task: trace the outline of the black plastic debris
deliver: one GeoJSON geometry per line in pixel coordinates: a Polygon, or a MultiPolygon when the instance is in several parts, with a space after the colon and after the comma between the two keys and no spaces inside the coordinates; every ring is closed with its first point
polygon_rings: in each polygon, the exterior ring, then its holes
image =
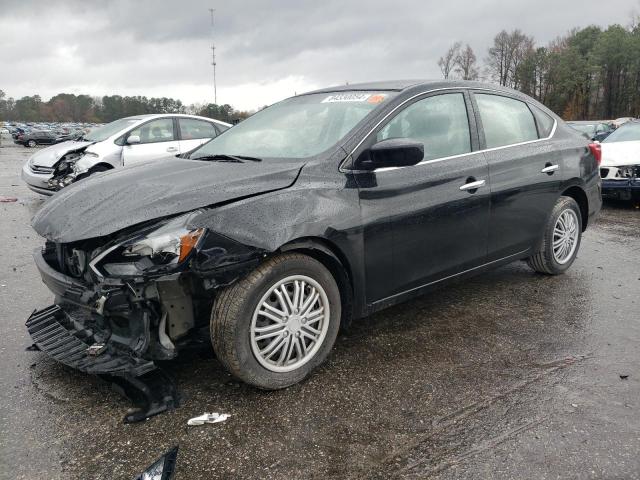
{"type": "Polygon", "coordinates": [[[178,446],[175,446],[159,458],[139,475],[134,478],[134,480],[170,480],[174,476],[178,450],[178,446]]]}
{"type": "Polygon", "coordinates": [[[139,377],[125,376],[99,375],[100,377],[112,384],[113,389],[130,400],[134,404],[135,409],[127,413],[124,418],[124,423],[134,423],[143,421],[153,416],[179,407],[180,399],[176,386],[171,377],[162,370],[157,369],[139,377]]]}
{"type": "Polygon", "coordinates": [[[620,379],[624,380],[628,379],[629,375],[627,374],[621,374],[619,375],[620,379]]]}
{"type": "Polygon", "coordinates": [[[33,312],[25,324],[34,342],[28,349],[34,351],[41,350],[59,362],[83,372],[96,375],[112,384],[115,390],[133,402],[135,409],[127,414],[124,419],[125,423],[139,422],[157,414],[179,407],[179,395],[172,379],[151,361],[125,354],[114,349],[108,349],[104,343],[96,342],[95,333],[86,329],[82,331],[75,329],[69,316],[56,304],[33,312]]]}

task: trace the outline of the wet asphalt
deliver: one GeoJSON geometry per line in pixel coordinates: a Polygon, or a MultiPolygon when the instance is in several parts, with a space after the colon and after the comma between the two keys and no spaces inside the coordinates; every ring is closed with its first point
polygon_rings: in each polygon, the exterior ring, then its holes
{"type": "Polygon", "coordinates": [[[130,404],[100,380],[55,363],[41,352],[24,351],[31,342],[23,325],[31,310],[49,305],[51,297],[33,265],[30,251],[43,244],[28,223],[43,201],[22,184],[18,172],[32,151],[6,144],[0,148],[0,196],[16,196],[17,202],[0,204],[0,479],[130,479],[173,445],[180,445],[176,479],[225,478],[425,478],[436,479],[514,478],[640,479],[640,209],[624,203],[607,203],[598,220],[587,230],[577,260],[567,274],[556,277],[537,276],[520,261],[357,322],[339,337],[332,356],[308,381],[279,392],[262,392],[230,378],[208,350],[190,353],[167,367],[183,395],[182,407],[132,426],[121,422],[130,404]],[[225,423],[188,428],[187,419],[209,411],[232,414],[225,423]]]}

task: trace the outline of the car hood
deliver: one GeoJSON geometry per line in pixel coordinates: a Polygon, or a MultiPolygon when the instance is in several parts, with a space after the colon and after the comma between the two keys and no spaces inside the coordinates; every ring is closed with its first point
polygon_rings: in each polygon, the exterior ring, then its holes
{"type": "Polygon", "coordinates": [[[88,141],[67,141],[47,147],[35,153],[30,160],[30,164],[45,167],[52,167],[66,154],[73,151],[85,148],[93,143],[88,141]]]}
{"type": "Polygon", "coordinates": [[[602,156],[601,166],[615,166],[638,165],[640,164],[640,141],[627,141],[623,142],[601,142],[602,156]]]}
{"type": "Polygon", "coordinates": [[[156,219],[288,187],[294,183],[302,167],[299,161],[293,162],[286,161],[230,163],[187,160],[170,157],[96,175],[64,188],[45,203],[32,220],[32,224],[37,233],[51,241],[65,243],[108,235],[131,226],[156,219]]]}

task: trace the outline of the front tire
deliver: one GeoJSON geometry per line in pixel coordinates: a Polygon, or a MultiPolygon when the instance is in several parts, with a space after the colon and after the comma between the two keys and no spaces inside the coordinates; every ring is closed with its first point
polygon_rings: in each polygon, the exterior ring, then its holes
{"type": "Polygon", "coordinates": [[[546,224],[540,251],[526,260],[528,264],[535,272],[551,275],[557,275],[563,273],[571,266],[575,259],[581,243],[582,227],[581,211],[576,201],[570,197],[563,196],[558,199],[546,224]]]}
{"type": "Polygon", "coordinates": [[[36,147],[37,143],[33,140],[29,140],[26,145],[27,147],[32,148],[36,147]]]}
{"type": "Polygon", "coordinates": [[[228,371],[241,380],[262,389],[273,390],[287,387],[303,380],[326,359],[336,339],[341,319],[341,299],[339,289],[333,276],[319,261],[299,253],[287,253],[270,258],[243,279],[219,292],[213,305],[210,326],[213,348],[218,358],[228,371]]]}

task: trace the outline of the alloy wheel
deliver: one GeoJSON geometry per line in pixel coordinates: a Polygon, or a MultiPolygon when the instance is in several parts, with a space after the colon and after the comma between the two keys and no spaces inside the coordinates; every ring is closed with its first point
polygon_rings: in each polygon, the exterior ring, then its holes
{"type": "Polygon", "coordinates": [[[253,315],[250,330],[251,346],[254,356],[263,367],[274,372],[289,372],[302,366],[314,357],[322,345],[327,333],[330,317],[330,307],[327,295],[322,286],[312,278],[302,275],[295,275],[280,280],[267,291],[258,303],[253,315]]]}
{"type": "Polygon", "coordinates": [[[554,227],[553,238],[553,255],[557,263],[564,264],[571,259],[577,246],[579,223],[576,213],[573,209],[564,209],[558,217],[554,227]]]}

